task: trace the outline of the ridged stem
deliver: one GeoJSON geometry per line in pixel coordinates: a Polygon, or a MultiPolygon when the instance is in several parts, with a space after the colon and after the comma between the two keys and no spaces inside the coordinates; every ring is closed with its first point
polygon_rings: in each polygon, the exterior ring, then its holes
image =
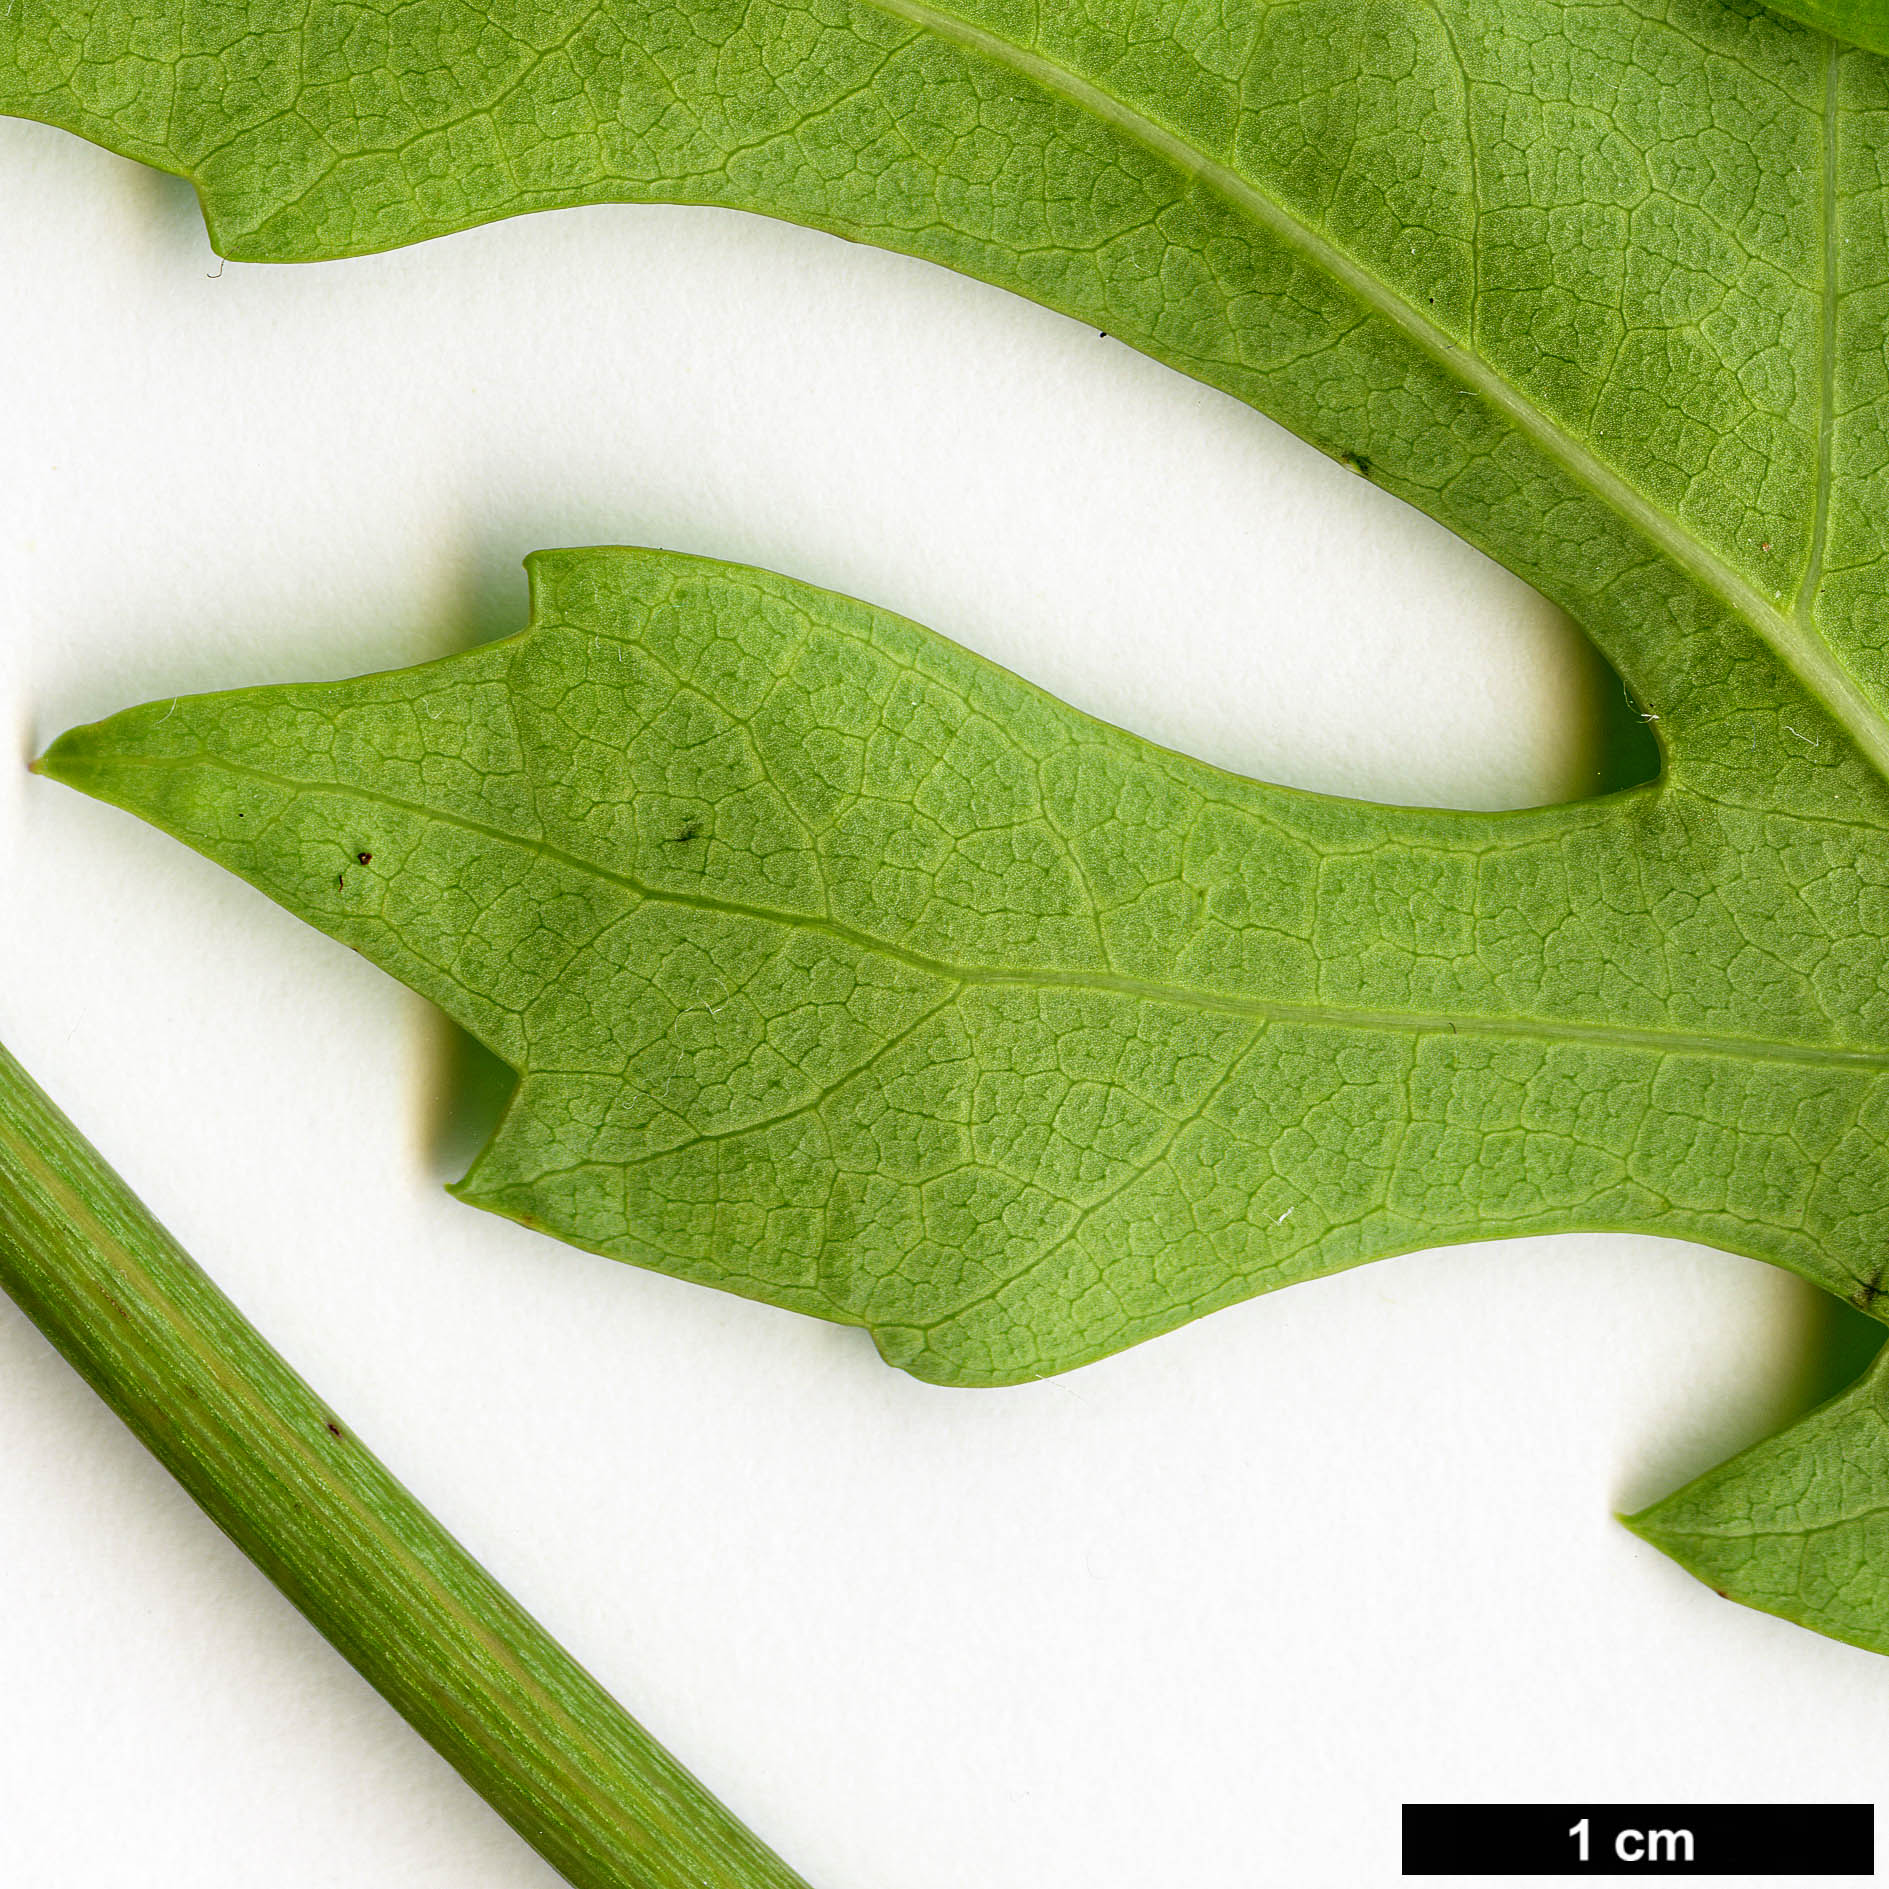
{"type": "Polygon", "coordinates": [[[246,1321],[7,1052],[0,1046],[0,1285],[202,1507],[325,1636],[532,1846],[580,1889],[806,1889],[806,1884],[698,1785],[432,1518],[246,1321]]]}

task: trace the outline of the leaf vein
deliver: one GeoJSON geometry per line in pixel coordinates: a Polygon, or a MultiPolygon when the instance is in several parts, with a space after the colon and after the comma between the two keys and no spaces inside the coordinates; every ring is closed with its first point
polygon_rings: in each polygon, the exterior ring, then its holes
{"type": "Polygon", "coordinates": [[[1619,1025],[1578,1019],[1538,1019],[1458,1013],[1377,1010],[1239,995],[1085,969],[961,964],[929,956],[830,918],[656,886],[556,845],[357,784],[296,781],[220,757],[119,757],[114,766],[158,769],[208,765],[294,792],[363,801],[458,829],[532,854],[565,869],[612,883],[648,902],[818,933],[854,949],[891,959],[927,976],[964,987],[1112,996],[1255,1020],[1312,1027],[1384,1031],[1421,1037],[1470,1036],[1572,1043],[1662,1055],[1721,1056],[1824,1068],[1889,1071],[1889,1050],[1765,1039],[1727,1033],[1619,1025]]]}

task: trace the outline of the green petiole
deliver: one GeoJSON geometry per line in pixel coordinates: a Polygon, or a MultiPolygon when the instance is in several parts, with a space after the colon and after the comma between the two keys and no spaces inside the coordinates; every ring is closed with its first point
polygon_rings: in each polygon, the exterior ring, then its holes
{"type": "Polygon", "coordinates": [[[427,1513],[244,1319],[8,1053],[0,1046],[0,1285],[204,1509],[330,1641],[534,1848],[581,1889],[807,1889],[805,1884],[682,1769],[427,1513]]]}

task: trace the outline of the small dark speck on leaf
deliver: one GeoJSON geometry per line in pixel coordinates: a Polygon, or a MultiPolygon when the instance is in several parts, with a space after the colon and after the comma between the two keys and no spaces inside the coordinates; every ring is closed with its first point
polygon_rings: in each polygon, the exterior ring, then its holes
{"type": "Polygon", "coordinates": [[[340,1428],[335,1422],[331,1420],[327,1422],[326,1427],[331,1434],[338,1438],[343,1434],[340,1428]]]}
{"type": "Polygon", "coordinates": [[[337,874],[337,887],[345,888],[345,873],[337,874]]]}
{"type": "Polygon", "coordinates": [[[1108,331],[1102,330],[1098,331],[1098,338],[1105,339],[1109,338],[1108,331]]]}
{"type": "Polygon", "coordinates": [[[699,837],[701,830],[701,822],[693,819],[685,823],[681,831],[675,835],[671,843],[682,844],[699,837]]]}
{"type": "Polygon", "coordinates": [[[1370,478],[1372,473],[1372,463],[1367,457],[1347,451],[1339,453],[1340,462],[1361,477],[1370,478]]]}
{"type": "Polygon", "coordinates": [[[362,851],[357,854],[358,862],[363,865],[369,864],[373,857],[371,853],[366,851],[362,851]]]}
{"type": "Polygon", "coordinates": [[[1720,1598],[1729,1599],[1730,1597],[1727,1590],[1715,1587],[1713,1590],[1720,1598]]]}

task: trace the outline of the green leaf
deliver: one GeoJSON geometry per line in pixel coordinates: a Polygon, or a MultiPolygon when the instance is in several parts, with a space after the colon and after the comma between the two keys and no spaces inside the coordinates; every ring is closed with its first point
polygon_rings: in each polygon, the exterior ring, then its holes
{"type": "Polygon", "coordinates": [[[1009,1383],[1080,1364],[1250,1294],[1421,1245],[1574,1228],[1651,1228],[1754,1254],[1878,1311],[1889,1216],[1889,840],[1885,792],[1801,695],[1781,713],[1820,745],[1783,767],[1760,683],[1728,674],[1705,711],[1675,716],[1671,765],[1657,785],[1570,806],[1499,815],[1373,807],[1243,781],[1093,721],[914,624],[776,576],[663,553],[596,549],[533,558],[533,627],[509,641],[389,676],[156,702],[60,739],[41,768],[172,831],[436,1001],[523,1077],[498,1133],[457,1190],[463,1198],[609,1254],[869,1330],[888,1359],[938,1383],[1009,1383]]]}
{"type": "Polygon", "coordinates": [[[1626,1521],[1629,1527],[1721,1594],[1869,1650],[1889,1654],[1889,1352],[1885,1352],[1859,1382],[1780,1436],[1760,1444],[1626,1521]]]}
{"type": "MultiPolygon", "coordinates": [[[[1237,0],[1215,7],[904,0],[688,0],[678,6],[388,0],[300,6],[21,0],[0,12],[0,109],[46,119],[195,181],[217,246],[234,258],[293,261],[381,249],[531,209],[599,201],[705,203],[760,211],[930,258],[1062,309],[1263,410],[1481,545],[1572,611],[1647,703],[1664,715],[1749,672],[1749,708],[1815,807],[1831,790],[1815,744],[1835,744],[1877,772],[1889,759],[1889,655],[1880,636],[1889,206],[1878,156],[1889,130],[1889,68],[1745,1],[1237,0]],[[1793,676],[1837,725],[1778,733],[1793,676]]],[[[1727,761],[1746,736],[1721,729],[1727,761]]]]}
{"type": "MultiPolygon", "coordinates": [[[[1889,65],[1743,0],[1388,0],[1020,8],[1008,0],[489,5],[141,6],[22,0],[0,12],[0,103],[194,179],[223,253],[263,261],[356,254],[555,204],[672,201],[755,209],[939,261],[1074,315],[1269,414],[1480,545],[1574,614],[1655,720],[1668,765],[1656,787],[1580,807],[1493,818],[1353,808],[1233,783],[1082,722],[901,624],[764,578],[599,554],[540,565],[540,627],[523,641],[411,678],[148,714],[61,749],[61,766],[176,827],[430,992],[528,1071],[538,1029],[601,1064],[536,1070],[468,1190],[624,1254],[872,1328],[892,1357],[947,1382],[992,1382],[1072,1364],[1248,1292],[1420,1242],[1570,1226],[1655,1226],[1775,1260],[1881,1311],[1889,1011],[1889,665],[1881,564],[1889,520],[1889,65]],[[582,666],[680,665],[668,711],[582,666]],[[870,695],[851,666],[904,673],[935,728],[870,695]],[[785,651],[801,637],[837,676],[794,697],[785,651]],[[407,871],[338,827],[373,810],[407,871]],[[1093,752],[1104,786],[1030,758],[1093,752]],[[672,1013],[680,1029],[666,1052],[638,1032],[672,1013]],[[562,662],[569,697],[531,693],[562,662]]],[[[1869,39],[1862,11],[1815,23],[1869,39]]]]}
{"type": "Polygon", "coordinates": [[[1879,53],[1889,52],[1889,0],[1769,0],[1774,10],[1793,20],[1852,44],[1879,53]]]}

